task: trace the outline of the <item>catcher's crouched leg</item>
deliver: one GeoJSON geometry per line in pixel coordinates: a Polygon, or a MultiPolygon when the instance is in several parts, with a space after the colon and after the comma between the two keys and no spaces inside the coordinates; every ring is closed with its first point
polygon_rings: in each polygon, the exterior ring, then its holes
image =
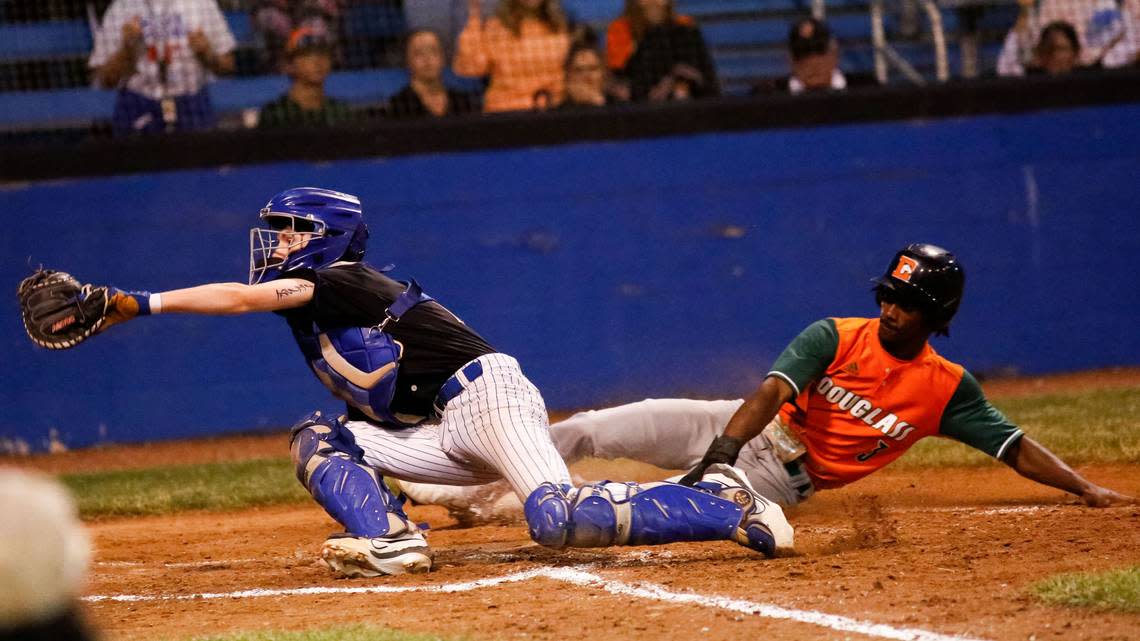
{"type": "Polygon", "coordinates": [[[730,500],[742,508],[742,516],[736,530],[730,538],[740,544],[761,552],[770,557],[791,555],[794,551],[794,529],[787,520],[780,505],[765,498],[754,490],[743,471],[727,464],[715,464],[709,466],[696,487],[710,492],[724,499],[730,500]]]}
{"type": "Polygon", "coordinates": [[[356,444],[353,436],[340,419],[326,418],[317,411],[292,427],[291,454],[298,479],[328,514],[345,528],[345,532],[329,536],[322,549],[322,558],[334,572],[347,577],[365,577],[427,571],[431,569],[432,555],[421,531],[409,520],[402,507],[402,501],[393,495],[376,472],[363,462],[363,452],[356,444]]]}
{"type": "Polygon", "coordinates": [[[718,469],[695,488],[666,482],[644,484],[603,482],[576,488],[545,483],[527,497],[524,508],[532,539],[547,547],[601,547],[613,545],[652,545],[687,541],[732,540],[771,557],[789,552],[793,545],[793,533],[780,508],[752,491],[742,474],[730,474],[718,469]]]}

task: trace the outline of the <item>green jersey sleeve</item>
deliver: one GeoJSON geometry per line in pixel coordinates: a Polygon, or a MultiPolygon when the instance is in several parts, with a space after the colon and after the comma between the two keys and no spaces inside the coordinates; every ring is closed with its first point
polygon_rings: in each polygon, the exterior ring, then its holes
{"type": "Polygon", "coordinates": [[[963,371],[963,376],[955,392],[945,408],[940,425],[940,433],[999,459],[1005,454],[1009,447],[1023,435],[1023,431],[1015,425],[986,399],[977,380],[968,371],[963,371]]]}
{"type": "Polygon", "coordinates": [[[787,346],[778,358],[767,375],[781,378],[791,385],[797,397],[810,382],[820,377],[835,357],[839,342],[838,332],[834,320],[829,318],[817,321],[806,328],[787,346]]]}

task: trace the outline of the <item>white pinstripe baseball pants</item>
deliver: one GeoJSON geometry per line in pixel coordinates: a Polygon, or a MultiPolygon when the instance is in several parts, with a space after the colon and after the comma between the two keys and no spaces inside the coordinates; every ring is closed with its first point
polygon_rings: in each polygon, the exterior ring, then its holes
{"type": "Polygon", "coordinates": [[[475,359],[483,366],[483,375],[465,386],[464,390],[448,403],[439,422],[408,429],[388,429],[363,421],[349,421],[347,426],[365,453],[365,461],[384,474],[411,481],[457,485],[481,485],[504,477],[523,501],[543,482],[570,484],[568,468],[551,441],[546,407],[540,392],[523,374],[517,360],[505,354],[493,353],[475,359]]]}

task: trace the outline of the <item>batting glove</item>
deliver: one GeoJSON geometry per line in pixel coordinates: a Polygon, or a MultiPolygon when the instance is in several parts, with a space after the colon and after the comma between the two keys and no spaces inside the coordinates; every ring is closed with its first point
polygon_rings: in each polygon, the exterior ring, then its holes
{"type": "Polygon", "coordinates": [[[722,435],[714,439],[700,462],[689,472],[678,481],[681,485],[692,486],[703,478],[706,470],[711,465],[721,463],[729,465],[734,465],[743,446],[745,441],[737,438],[722,435]]]}

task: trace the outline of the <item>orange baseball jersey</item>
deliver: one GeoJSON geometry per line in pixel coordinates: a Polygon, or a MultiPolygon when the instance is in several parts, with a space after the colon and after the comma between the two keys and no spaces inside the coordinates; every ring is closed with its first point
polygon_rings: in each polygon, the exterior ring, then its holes
{"type": "Polygon", "coordinates": [[[1023,433],[986,400],[976,380],[964,368],[938,355],[928,342],[918,356],[908,362],[891,356],[878,341],[879,319],[831,318],[812,323],[784,350],[767,376],[781,377],[795,389],[796,399],[779,410],[782,417],[807,447],[805,464],[817,489],[838,487],[857,480],[897,459],[918,440],[930,436],[951,437],[999,459],[1023,433]]]}

